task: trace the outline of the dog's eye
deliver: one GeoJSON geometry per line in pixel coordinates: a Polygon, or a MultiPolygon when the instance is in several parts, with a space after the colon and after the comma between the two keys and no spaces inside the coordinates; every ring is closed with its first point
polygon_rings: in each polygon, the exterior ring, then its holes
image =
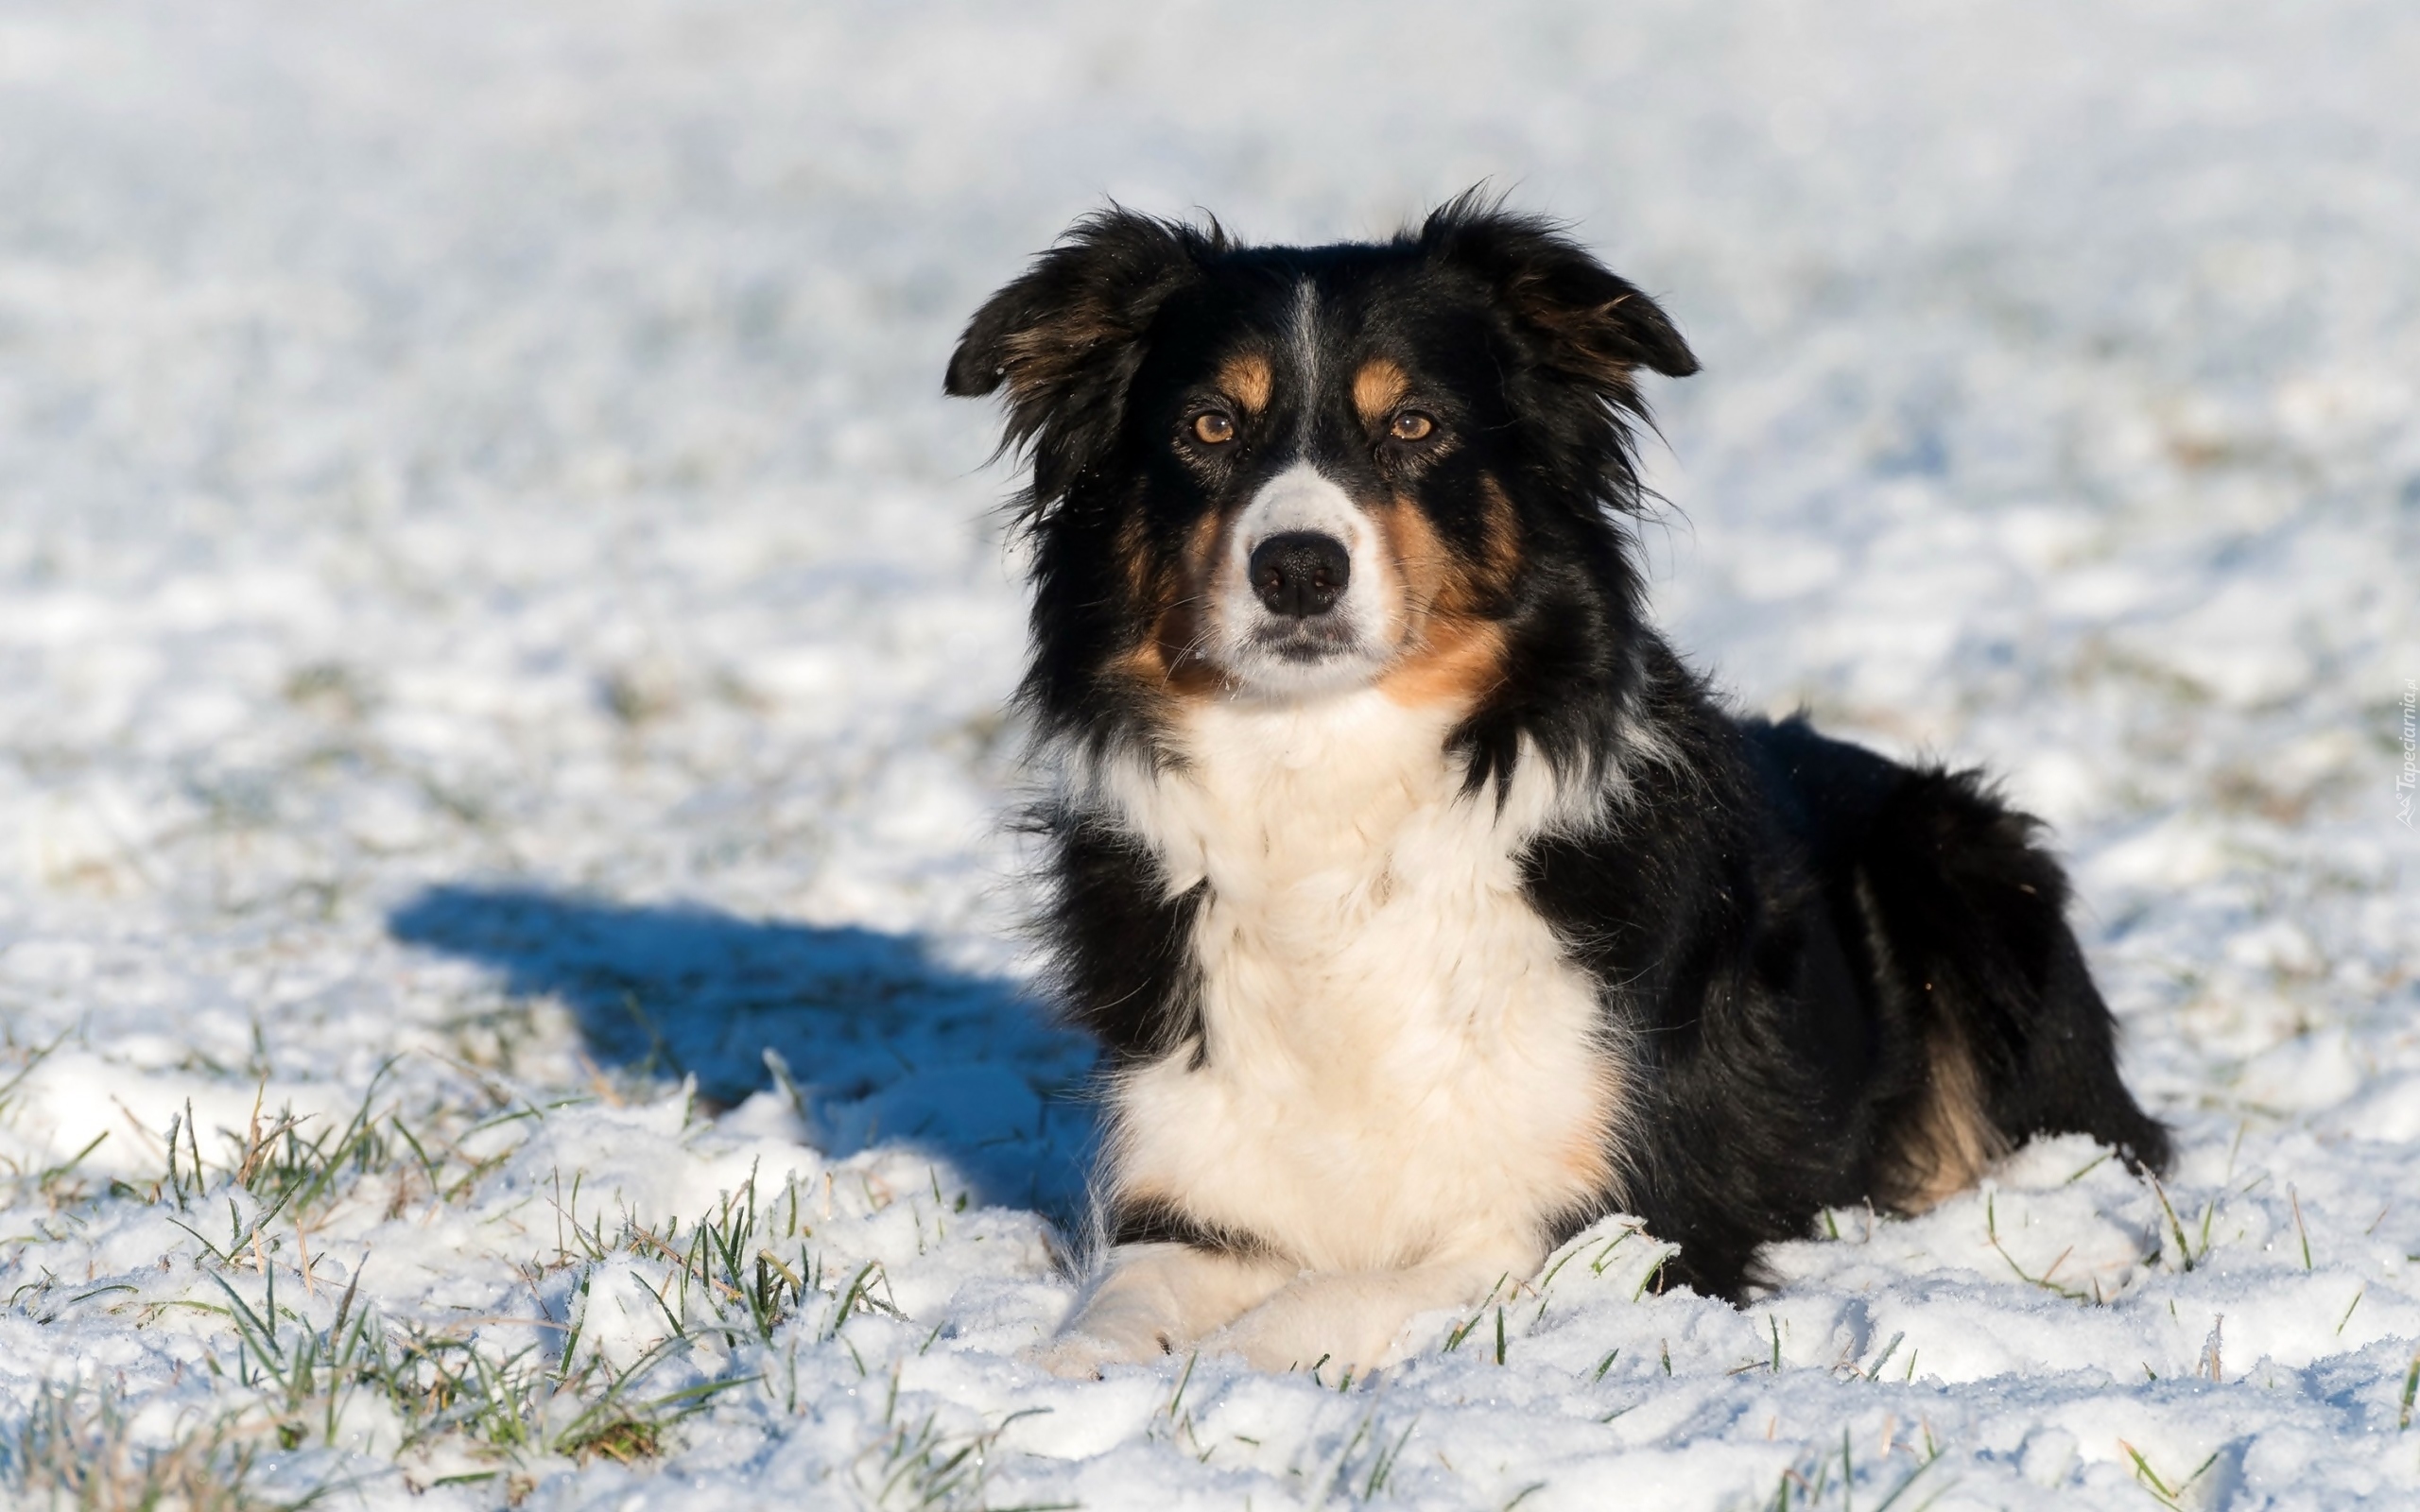
{"type": "Polygon", "coordinates": [[[1197,416],[1192,422],[1192,433],[1196,439],[1206,445],[1219,445],[1232,440],[1236,434],[1236,424],[1232,417],[1222,412],[1209,411],[1197,416]]]}
{"type": "Polygon", "coordinates": [[[1389,433],[1392,438],[1402,441],[1418,441],[1427,438],[1435,430],[1435,422],[1428,415],[1416,411],[1408,410],[1395,415],[1389,433]]]}

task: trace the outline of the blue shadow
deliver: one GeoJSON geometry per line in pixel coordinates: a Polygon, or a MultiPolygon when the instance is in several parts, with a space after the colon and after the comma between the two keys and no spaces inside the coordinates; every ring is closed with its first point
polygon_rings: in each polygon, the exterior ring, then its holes
{"type": "Polygon", "coordinates": [[[918,937],[858,928],[753,920],[697,906],[629,906],[580,895],[517,886],[437,885],[390,914],[388,928],[397,941],[477,962],[498,972],[509,995],[555,997],[573,1014],[590,1055],[602,1066],[671,1078],[694,1074],[701,1097],[727,1107],[776,1085],[766,1052],[785,1062],[818,1147],[840,1157],[875,1143],[907,1143],[947,1160],[984,1201],[1035,1207],[1063,1217],[1076,1211],[1096,1128],[1091,1106],[1080,1094],[1094,1056],[1082,1039],[1049,1025],[1016,984],[942,965],[918,937]]]}

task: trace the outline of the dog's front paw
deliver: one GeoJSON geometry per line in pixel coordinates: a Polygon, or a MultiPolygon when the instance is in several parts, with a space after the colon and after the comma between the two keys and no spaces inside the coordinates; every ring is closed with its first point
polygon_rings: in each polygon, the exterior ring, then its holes
{"type": "Polygon", "coordinates": [[[1457,1305],[1478,1290],[1461,1273],[1433,1269],[1392,1272],[1305,1275],[1202,1341],[1204,1350],[1238,1354],[1255,1367],[1270,1371],[1311,1370],[1334,1381],[1348,1371],[1357,1378],[1405,1356],[1407,1325],[1422,1312],[1457,1305]]]}
{"type": "Polygon", "coordinates": [[[1057,1377],[1080,1380],[1098,1379],[1107,1366],[1148,1363],[1168,1352],[1165,1340],[1155,1332],[1072,1328],[1040,1343],[1028,1351],[1027,1358],[1057,1377]]]}
{"type": "Polygon", "coordinates": [[[1288,1332],[1255,1325],[1248,1318],[1205,1337],[1201,1346],[1206,1353],[1238,1355],[1256,1369],[1281,1373],[1300,1367],[1324,1365],[1334,1351],[1313,1348],[1311,1341],[1288,1332]]]}
{"type": "Polygon", "coordinates": [[[1317,1297],[1287,1296],[1261,1306],[1203,1340],[1204,1351],[1238,1354],[1255,1368],[1274,1372],[1303,1369],[1322,1372],[1332,1381],[1344,1371],[1361,1374],[1385,1360],[1395,1331],[1384,1322],[1374,1323],[1346,1312],[1340,1315],[1320,1309],[1317,1297]]]}

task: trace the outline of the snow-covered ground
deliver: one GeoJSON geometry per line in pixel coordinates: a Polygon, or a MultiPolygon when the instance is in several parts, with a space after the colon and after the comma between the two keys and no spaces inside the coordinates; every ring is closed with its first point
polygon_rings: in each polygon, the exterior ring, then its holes
{"type": "Polygon", "coordinates": [[[2407,787],[2420,642],[2420,14],[2405,4],[1424,5],[372,4],[0,5],[0,1501],[130,1498],[145,1485],[335,1505],[1437,1506],[2346,1507],[2419,1504],[2420,859],[2407,787]],[[1795,705],[1889,748],[1990,764],[2059,829],[2135,1082],[2183,1139],[2164,1193],[2070,1141],[2026,1150],[1983,1191],[1910,1223],[1849,1212],[1781,1257],[1789,1284],[1745,1311],[1644,1288],[1651,1239],[1591,1234],[1542,1286],[1430,1330],[1405,1364],[1350,1386],[1202,1358],[1068,1384],[1017,1360],[1071,1301],[1058,1265],[1088,1136],[1084,1046],[1043,1025],[1021,992],[1014,853],[993,818],[1012,789],[1021,597],[994,523],[993,416],[938,394],[958,323],[1033,249],[1102,196],[1274,239],[1371,234],[1481,177],[1565,217],[1677,314],[1707,371],[1660,390],[1658,612],[1751,708],[1795,705]]]}

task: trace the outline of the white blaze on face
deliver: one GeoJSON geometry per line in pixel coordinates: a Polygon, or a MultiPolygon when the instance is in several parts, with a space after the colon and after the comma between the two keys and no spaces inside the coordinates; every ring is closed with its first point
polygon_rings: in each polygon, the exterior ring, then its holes
{"type": "Polygon", "coordinates": [[[1392,574],[1376,524],[1340,488],[1307,462],[1298,462],[1263,486],[1235,523],[1215,577],[1213,650],[1220,665],[1252,692],[1273,696],[1303,696],[1364,685],[1376,676],[1394,652],[1392,574]],[[1326,612],[1307,620],[1288,618],[1268,609],[1253,587],[1250,565],[1253,552],[1273,537],[1297,532],[1325,535],[1342,545],[1350,561],[1346,590],[1326,612]]]}

